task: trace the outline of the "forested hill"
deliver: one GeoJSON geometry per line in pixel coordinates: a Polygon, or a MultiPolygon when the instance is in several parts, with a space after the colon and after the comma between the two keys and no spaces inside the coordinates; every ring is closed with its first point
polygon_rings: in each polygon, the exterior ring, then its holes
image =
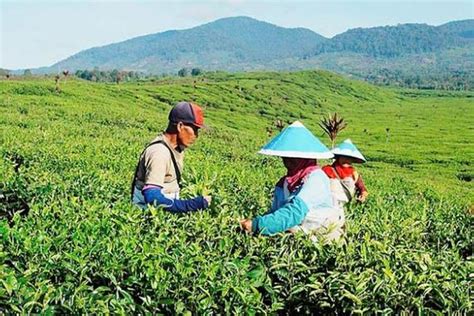
{"type": "Polygon", "coordinates": [[[316,54],[327,52],[349,52],[362,53],[377,57],[393,57],[416,53],[422,53],[439,51],[459,47],[463,47],[472,43],[474,36],[474,20],[453,22],[436,27],[425,24],[403,24],[395,26],[388,26],[368,28],[359,28],[353,29],[338,35],[322,44],[316,54]]]}
{"type": "Polygon", "coordinates": [[[186,66],[198,66],[207,69],[216,69],[237,70],[257,67],[259,64],[278,59],[301,57],[316,51],[318,46],[325,38],[307,29],[301,28],[288,29],[246,17],[235,17],[222,19],[186,30],[173,30],[134,38],[123,42],[86,50],[68,58],[52,66],[53,70],[59,68],[78,69],[91,69],[95,67],[110,69],[117,68],[144,71],[155,73],[174,71],[186,66]]]}
{"type": "Polygon", "coordinates": [[[369,56],[387,58],[464,48],[473,45],[474,20],[455,21],[439,26],[432,26],[424,24],[406,24],[369,28],[360,28],[349,30],[330,39],[324,37],[310,30],[302,28],[285,28],[246,17],[233,17],[222,19],[186,30],[173,30],[134,38],[129,40],[100,47],[91,48],[76,54],[49,67],[38,69],[37,72],[57,72],[60,68],[74,71],[78,69],[119,69],[159,73],[173,73],[184,67],[198,67],[208,70],[224,70],[237,71],[259,69],[285,70],[313,68],[315,58],[322,54],[333,53],[328,65],[317,65],[333,71],[340,53],[356,53],[369,56]]]}
{"type": "Polygon", "coordinates": [[[474,39],[474,19],[469,19],[471,20],[465,20],[449,22],[438,27],[440,29],[443,31],[460,36],[460,37],[468,39],[474,39]]]}

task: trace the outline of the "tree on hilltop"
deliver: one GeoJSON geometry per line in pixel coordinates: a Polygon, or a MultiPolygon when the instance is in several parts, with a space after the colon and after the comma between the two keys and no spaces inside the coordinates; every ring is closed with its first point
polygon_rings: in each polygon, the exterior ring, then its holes
{"type": "Polygon", "coordinates": [[[192,76],[198,76],[202,74],[203,73],[201,69],[199,68],[192,68],[191,73],[192,76]]]}
{"type": "Polygon", "coordinates": [[[182,77],[186,77],[188,74],[188,70],[186,68],[182,68],[178,71],[177,75],[178,73],[178,76],[182,77]]]}

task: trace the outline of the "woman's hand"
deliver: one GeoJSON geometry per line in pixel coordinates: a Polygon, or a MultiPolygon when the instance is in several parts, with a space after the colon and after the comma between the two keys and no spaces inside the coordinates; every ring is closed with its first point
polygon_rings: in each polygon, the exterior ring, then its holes
{"type": "Polygon", "coordinates": [[[209,206],[210,206],[212,201],[212,197],[208,195],[202,197],[207,201],[208,205],[209,206]]]}
{"type": "Polygon", "coordinates": [[[366,201],[368,194],[368,193],[369,192],[365,191],[363,192],[357,197],[357,201],[361,203],[364,203],[366,201]]]}
{"type": "Polygon", "coordinates": [[[243,231],[250,233],[252,232],[252,220],[250,219],[242,219],[244,220],[240,220],[240,226],[243,231]]]}

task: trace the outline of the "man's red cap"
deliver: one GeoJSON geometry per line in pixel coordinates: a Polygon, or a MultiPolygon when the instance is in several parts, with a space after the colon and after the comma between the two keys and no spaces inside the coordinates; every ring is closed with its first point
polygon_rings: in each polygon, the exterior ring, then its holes
{"type": "Polygon", "coordinates": [[[207,127],[204,124],[204,118],[203,111],[200,106],[194,103],[182,101],[176,104],[171,110],[168,118],[170,122],[177,123],[181,122],[194,125],[199,128],[207,127]]]}

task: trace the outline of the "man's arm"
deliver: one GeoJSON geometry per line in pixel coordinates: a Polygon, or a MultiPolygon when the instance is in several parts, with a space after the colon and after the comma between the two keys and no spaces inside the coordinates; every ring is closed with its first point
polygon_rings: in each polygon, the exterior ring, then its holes
{"type": "Polygon", "coordinates": [[[184,213],[208,208],[209,204],[205,198],[201,196],[186,200],[182,199],[170,199],[163,195],[162,191],[162,187],[158,186],[147,186],[142,192],[144,196],[146,204],[149,204],[162,207],[166,210],[173,213],[184,213]]]}

